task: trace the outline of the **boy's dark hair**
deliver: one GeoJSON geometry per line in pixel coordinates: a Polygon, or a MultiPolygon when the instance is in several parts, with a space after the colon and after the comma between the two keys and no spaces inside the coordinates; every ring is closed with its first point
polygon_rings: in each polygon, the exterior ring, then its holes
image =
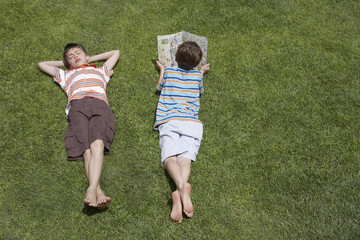
{"type": "Polygon", "coordinates": [[[179,46],[175,56],[175,60],[180,68],[182,68],[186,70],[190,70],[198,66],[202,58],[202,51],[201,49],[196,42],[190,41],[185,41],[179,46]]]}
{"type": "Polygon", "coordinates": [[[67,54],[70,49],[77,47],[81,49],[85,52],[86,55],[87,53],[85,49],[81,44],[75,43],[68,43],[65,47],[63,53],[63,60],[65,67],[69,68],[70,67],[67,61],[67,54]]]}

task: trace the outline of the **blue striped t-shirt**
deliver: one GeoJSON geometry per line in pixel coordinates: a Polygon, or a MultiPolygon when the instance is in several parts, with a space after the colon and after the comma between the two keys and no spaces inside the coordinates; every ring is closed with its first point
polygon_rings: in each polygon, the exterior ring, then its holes
{"type": "Polygon", "coordinates": [[[166,68],[164,74],[162,81],[157,85],[157,90],[161,91],[157,107],[156,116],[156,120],[153,128],[157,130],[159,125],[171,120],[177,120],[192,121],[202,123],[198,118],[198,114],[200,106],[199,96],[204,91],[203,84],[203,76],[201,72],[197,70],[189,70],[189,71],[176,67],[174,68],[166,68]]]}

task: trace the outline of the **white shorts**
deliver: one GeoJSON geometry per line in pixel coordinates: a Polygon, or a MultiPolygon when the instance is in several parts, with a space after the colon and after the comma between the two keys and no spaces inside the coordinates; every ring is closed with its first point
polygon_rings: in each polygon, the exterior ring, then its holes
{"type": "Polygon", "coordinates": [[[201,141],[203,132],[203,125],[200,123],[190,121],[172,120],[163,124],[158,127],[159,131],[159,143],[161,150],[161,164],[163,165],[164,160],[172,156],[183,157],[191,159],[193,161],[195,161],[197,156],[201,141]]]}

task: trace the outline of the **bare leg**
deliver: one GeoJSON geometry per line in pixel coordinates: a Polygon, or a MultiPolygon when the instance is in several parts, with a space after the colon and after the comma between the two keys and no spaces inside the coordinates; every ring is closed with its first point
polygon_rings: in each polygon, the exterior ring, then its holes
{"type": "MultiPolygon", "coordinates": [[[[177,156],[167,158],[164,162],[164,166],[167,171],[177,186],[182,185],[183,187],[183,181],[182,179],[180,167],[177,162],[177,156]]],[[[171,219],[176,222],[181,223],[182,219],[182,206],[181,201],[180,194],[178,190],[177,190],[172,193],[171,198],[172,196],[172,210],[170,216],[171,219]]]]}
{"type": "Polygon", "coordinates": [[[111,199],[105,196],[100,187],[100,180],[103,162],[103,154],[104,146],[103,141],[98,139],[93,142],[90,146],[90,149],[86,150],[84,154],[84,163],[85,171],[87,178],[89,182],[89,186],[87,190],[87,194],[84,202],[90,206],[95,207],[99,207],[99,209],[104,209],[107,203],[109,203],[111,199]]]}
{"type": "Polygon", "coordinates": [[[182,204],[182,208],[187,217],[193,217],[194,211],[190,196],[191,188],[191,184],[187,183],[190,173],[191,159],[187,158],[178,158],[174,156],[167,158],[164,162],[164,166],[175,183],[177,187],[177,191],[173,192],[172,197],[173,203],[172,212],[170,216],[173,221],[179,222],[179,215],[183,213],[181,213],[181,208],[177,205],[179,196],[182,204]],[[179,210],[180,209],[180,213],[179,210]]]}
{"type": "Polygon", "coordinates": [[[173,156],[166,159],[165,159],[164,163],[164,167],[167,171],[175,183],[178,189],[182,189],[184,185],[184,181],[182,176],[182,172],[176,156],[173,156]]]}
{"type": "Polygon", "coordinates": [[[91,152],[90,149],[88,149],[84,152],[83,156],[84,160],[84,168],[87,180],[88,178],[89,180],[89,175],[88,171],[89,167],[89,161],[91,156],[91,152]]]}
{"type": "MultiPolygon", "coordinates": [[[[100,186],[100,182],[97,187],[96,194],[96,199],[105,199],[106,201],[105,203],[97,206],[99,210],[101,210],[105,209],[106,206],[109,202],[110,204],[111,198],[106,196],[105,196],[100,186]]],[[[89,182],[89,162],[91,155],[91,151],[92,150],[88,149],[84,152],[83,158],[84,156],[84,163],[85,173],[88,180],[89,182]]],[[[87,199],[85,199],[84,202],[89,205],[90,201],[87,201],[87,199]]]]}
{"type": "MultiPolygon", "coordinates": [[[[92,150],[88,149],[84,152],[83,156],[84,158],[84,166],[85,172],[88,182],[90,181],[89,178],[89,164],[91,156],[91,151],[92,150]]],[[[96,195],[94,194],[89,194],[87,191],[87,194],[84,200],[84,203],[90,206],[94,206],[92,205],[96,204],[96,195]]]]}
{"type": "Polygon", "coordinates": [[[193,218],[194,210],[190,196],[191,189],[191,185],[187,182],[190,175],[190,173],[191,159],[185,158],[179,158],[178,161],[181,171],[181,175],[183,179],[184,183],[183,188],[179,188],[181,200],[183,205],[183,210],[187,217],[191,218],[192,216],[193,218]]]}

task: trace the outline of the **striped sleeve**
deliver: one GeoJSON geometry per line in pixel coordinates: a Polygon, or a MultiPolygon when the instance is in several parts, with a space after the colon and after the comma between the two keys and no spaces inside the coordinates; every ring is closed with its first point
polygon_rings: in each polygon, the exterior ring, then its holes
{"type": "Polygon", "coordinates": [[[60,87],[64,90],[65,90],[66,82],[65,71],[59,68],[55,68],[55,76],[53,78],[55,82],[59,84],[60,87]]]}
{"type": "Polygon", "coordinates": [[[111,70],[109,70],[106,64],[104,64],[100,69],[104,76],[105,81],[108,82],[109,82],[110,79],[114,72],[111,68],[111,70]]]}
{"type": "Polygon", "coordinates": [[[167,71],[168,69],[166,68],[163,75],[163,79],[161,80],[157,86],[157,90],[159,91],[163,91],[162,90],[165,84],[165,80],[167,77],[167,71]]]}
{"type": "Polygon", "coordinates": [[[199,84],[199,92],[202,93],[204,92],[203,79],[202,77],[199,84]]]}
{"type": "Polygon", "coordinates": [[[163,82],[164,81],[163,78],[161,82],[159,82],[159,84],[157,86],[157,90],[160,91],[162,91],[164,85],[163,82]]]}

